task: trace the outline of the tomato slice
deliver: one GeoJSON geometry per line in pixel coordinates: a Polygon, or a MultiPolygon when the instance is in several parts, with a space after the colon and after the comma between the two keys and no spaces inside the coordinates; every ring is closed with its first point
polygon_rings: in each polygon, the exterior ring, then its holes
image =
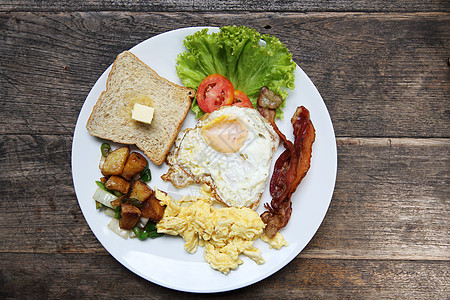
{"type": "Polygon", "coordinates": [[[225,77],[219,74],[213,74],[208,76],[201,82],[197,91],[197,101],[199,106],[204,112],[209,113],[224,105],[231,105],[233,101],[234,97],[234,88],[232,83],[225,77]]]}
{"type": "Polygon", "coordinates": [[[231,104],[232,106],[245,107],[253,108],[253,106],[250,100],[247,95],[243,92],[239,90],[234,90],[234,96],[233,103],[231,104]]]}

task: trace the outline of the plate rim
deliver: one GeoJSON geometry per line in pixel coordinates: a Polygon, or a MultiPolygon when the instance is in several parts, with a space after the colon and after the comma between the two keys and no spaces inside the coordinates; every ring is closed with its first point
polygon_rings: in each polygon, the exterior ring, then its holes
{"type": "MultiPolygon", "coordinates": [[[[237,284],[223,288],[190,289],[182,288],[167,283],[156,278],[152,278],[138,270],[129,264],[120,257],[114,251],[110,251],[99,236],[97,236],[96,232],[89,221],[84,211],[80,199],[75,176],[75,157],[74,153],[76,149],[77,135],[82,128],[86,131],[85,124],[81,124],[81,115],[86,105],[87,100],[101,79],[107,76],[112,65],[112,62],[101,75],[97,79],[85,99],[79,113],[73,135],[71,154],[71,159],[72,179],[77,199],[78,204],[86,221],[91,231],[100,243],[110,255],[114,257],[116,260],[130,271],[149,281],[164,287],[180,291],[196,293],[214,293],[234,290],[248,286],[269,277],[283,268],[297,256],[301,253],[315,235],[323,221],[328,211],[334,192],[336,182],[337,170],[337,145],[332,121],[329,112],[321,95],[312,81],[296,62],[296,70],[304,75],[320,98],[321,102],[326,112],[328,124],[331,128],[332,137],[334,142],[331,146],[334,166],[334,172],[331,173],[333,185],[329,188],[331,193],[327,202],[326,208],[321,217],[317,227],[304,246],[300,248],[296,254],[285,257],[282,261],[274,266],[267,272],[260,276],[256,276],[252,279],[242,284],[237,284]]],[[[129,51],[134,51],[150,40],[163,37],[177,32],[191,31],[193,30],[197,31],[206,28],[214,30],[218,30],[219,27],[201,26],[193,26],[191,27],[185,27],[172,30],[161,33],[144,40],[130,48],[129,51]]],[[[239,272],[239,270],[235,270],[231,272],[239,272]]]]}

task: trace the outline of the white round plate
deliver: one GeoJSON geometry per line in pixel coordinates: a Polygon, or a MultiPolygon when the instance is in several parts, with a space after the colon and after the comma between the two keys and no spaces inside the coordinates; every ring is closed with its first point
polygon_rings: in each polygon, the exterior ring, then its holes
{"type": "MultiPolygon", "coordinates": [[[[286,101],[284,112],[285,118],[277,123],[280,129],[293,142],[292,126],[289,121],[297,106],[304,105],[310,112],[311,118],[316,130],[316,139],[313,145],[311,168],[292,198],[293,206],[292,216],[287,226],[280,231],[290,245],[279,250],[269,248],[267,244],[258,239],[254,245],[261,250],[265,263],[260,265],[242,255],[243,264],[226,275],[212,269],[203,257],[204,248],[199,247],[195,254],[190,254],[183,249],[184,243],[181,237],[165,236],[144,241],[133,239],[126,240],[106,228],[111,218],[96,209],[92,196],[97,187],[95,183],[102,176],[98,167],[100,158],[100,146],[103,140],[90,136],[86,129],[86,124],[93,107],[104,88],[111,65],[97,81],[87,97],[79,115],[74,133],[72,149],[72,170],[74,186],[80,207],[86,220],[96,237],[111,255],[128,269],[140,276],[152,282],[175,290],[204,293],[227,291],[250,285],[267,277],[281,269],[297,256],[308,243],[319,227],[328,209],[333,193],[337,168],[337,152],[334,131],[328,111],[319,93],[307,75],[297,66],[295,73],[295,90],[291,91],[286,101]]],[[[175,63],[177,54],[184,51],[183,38],[205,27],[195,27],[175,30],[155,36],[133,47],[130,51],[151,67],[161,76],[178,84],[182,84],[176,74],[175,63]]],[[[176,193],[176,189],[169,183],[159,177],[166,172],[168,167],[165,163],[159,166],[150,163],[152,179],[149,185],[165,191],[176,193]]],[[[264,211],[263,203],[270,202],[270,195],[267,186],[257,210],[259,214],[264,211]]],[[[194,114],[190,111],[181,129],[193,127],[195,123],[194,114]]],[[[281,153],[284,148],[281,144],[274,157],[272,165],[281,153]]],[[[119,145],[111,143],[114,149],[119,145]]],[[[209,28],[216,32],[218,28],[209,28]]]]}

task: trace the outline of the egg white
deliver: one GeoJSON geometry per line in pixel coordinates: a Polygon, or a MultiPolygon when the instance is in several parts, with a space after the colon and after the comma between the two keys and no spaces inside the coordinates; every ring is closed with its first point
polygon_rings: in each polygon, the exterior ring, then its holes
{"type": "Polygon", "coordinates": [[[233,207],[248,207],[255,208],[259,201],[270,173],[271,159],[279,143],[278,136],[269,123],[255,109],[227,106],[213,112],[198,121],[195,127],[182,133],[182,138],[177,141],[176,148],[176,164],[188,174],[194,177],[196,182],[210,185],[219,201],[233,207]],[[235,117],[247,128],[248,135],[242,147],[234,153],[223,153],[210,147],[201,134],[202,127],[223,115],[235,117]]]}

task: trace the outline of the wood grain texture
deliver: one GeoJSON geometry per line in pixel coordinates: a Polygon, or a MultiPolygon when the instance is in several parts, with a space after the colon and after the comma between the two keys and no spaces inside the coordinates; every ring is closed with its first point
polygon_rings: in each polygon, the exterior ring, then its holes
{"type": "Polygon", "coordinates": [[[119,11],[162,12],[167,11],[172,12],[176,11],[180,12],[219,11],[241,11],[264,12],[270,11],[283,12],[304,12],[321,11],[334,12],[339,11],[350,12],[434,12],[439,11],[450,12],[448,2],[444,0],[423,1],[417,0],[403,1],[399,0],[391,1],[384,1],[380,0],[372,1],[364,1],[360,0],[356,1],[347,0],[331,1],[294,1],[290,0],[276,1],[263,1],[253,0],[249,1],[239,0],[224,0],[214,1],[210,0],[192,1],[183,0],[177,1],[165,1],[125,0],[121,1],[107,0],[72,1],[68,0],[62,1],[5,0],[0,0],[0,11],[14,12],[21,11],[33,11],[37,12],[60,11],[119,11]]]}
{"type": "Polygon", "coordinates": [[[450,132],[450,114],[448,108],[448,101],[450,94],[450,67],[448,63],[450,44],[449,34],[450,14],[420,14],[406,15],[378,14],[374,15],[348,14],[249,14],[135,13],[109,12],[105,13],[70,13],[48,14],[20,13],[0,14],[1,36],[5,46],[0,49],[0,59],[4,62],[0,67],[1,104],[3,108],[0,112],[0,134],[72,134],[79,110],[92,85],[119,53],[150,37],[165,31],[185,26],[234,24],[252,26],[262,32],[277,35],[292,52],[294,59],[310,77],[322,95],[331,115],[337,136],[364,137],[448,137],[450,132]]]}
{"type": "Polygon", "coordinates": [[[338,170],[335,190],[329,210],[319,230],[304,250],[283,269],[263,281],[237,291],[201,296],[228,299],[268,298],[345,299],[447,299],[450,294],[449,262],[450,258],[449,214],[450,174],[450,35],[450,7],[447,1],[274,1],[151,1],[54,1],[0,0],[0,192],[2,200],[0,204],[0,299],[169,298],[198,298],[198,295],[178,292],[152,284],[129,271],[107,253],[90,230],[78,205],[71,177],[71,151],[73,130],[81,107],[93,84],[119,53],[146,39],[169,30],[190,26],[245,25],[276,36],[292,51],[294,59],[310,77],[322,95],[332,118],[337,137],[338,153],[338,170]]]}
{"type": "Polygon", "coordinates": [[[421,260],[450,260],[449,216],[450,208],[448,196],[450,192],[450,141],[446,139],[415,139],[341,138],[337,140],[338,146],[338,171],[335,190],[329,211],[318,232],[308,246],[304,254],[313,257],[334,257],[421,260]]]}
{"type": "MultiPolygon", "coordinates": [[[[450,141],[446,139],[367,139],[339,138],[338,143],[338,162],[339,168],[335,190],[329,211],[320,229],[301,256],[313,258],[387,259],[426,260],[449,260],[449,207],[448,198],[450,182],[449,172],[450,158],[450,141]]],[[[0,252],[51,253],[106,253],[103,248],[94,237],[81,214],[72,186],[70,160],[71,137],[42,135],[32,136],[0,136],[1,165],[3,170],[11,170],[0,174],[1,193],[9,200],[0,202],[0,234],[5,242],[0,244],[0,252]]]]}
{"type": "MultiPolygon", "coordinates": [[[[350,298],[363,299],[445,299],[448,294],[448,286],[449,276],[447,263],[438,261],[422,262],[399,261],[341,260],[305,259],[296,258],[282,270],[254,285],[230,292],[206,295],[201,295],[202,298],[236,299],[300,299],[346,299],[350,298]],[[433,282],[424,286],[423,282],[433,282]]],[[[14,298],[35,298],[35,294],[47,299],[60,299],[64,298],[75,299],[100,298],[139,298],[164,299],[171,298],[198,299],[199,294],[189,294],[167,289],[151,283],[129,272],[109,255],[69,254],[62,255],[1,253],[0,258],[3,262],[3,269],[0,279],[0,295],[1,299],[14,298]],[[39,264],[26,263],[38,259],[39,264]],[[70,276],[66,273],[70,269],[70,276]]]]}

